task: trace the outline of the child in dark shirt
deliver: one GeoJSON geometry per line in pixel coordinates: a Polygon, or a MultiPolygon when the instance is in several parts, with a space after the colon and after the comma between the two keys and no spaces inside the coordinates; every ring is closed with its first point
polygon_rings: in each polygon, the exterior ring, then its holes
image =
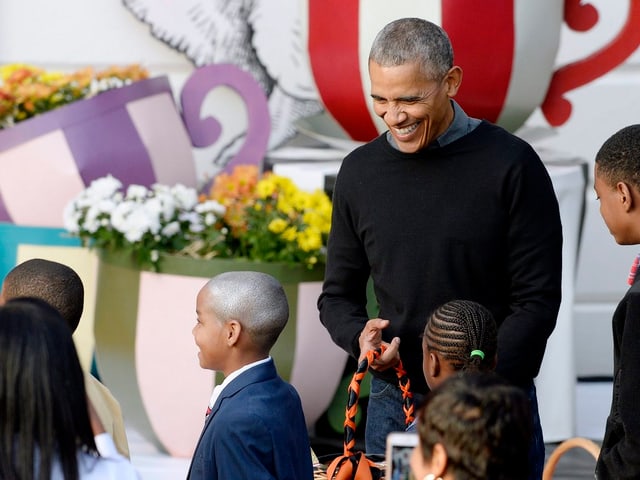
{"type": "MultiPolygon", "coordinates": [[[[596,478],[601,479],[640,479],[640,417],[637,406],[637,400],[640,396],[640,284],[637,280],[638,257],[628,277],[629,289],[616,308],[612,318],[614,355],[613,397],[600,454],[596,468],[596,478]]],[[[640,123],[623,128],[610,137],[602,146],[596,155],[594,173],[594,186],[600,205],[600,212],[607,227],[617,243],[621,245],[640,245],[640,123]]]]}

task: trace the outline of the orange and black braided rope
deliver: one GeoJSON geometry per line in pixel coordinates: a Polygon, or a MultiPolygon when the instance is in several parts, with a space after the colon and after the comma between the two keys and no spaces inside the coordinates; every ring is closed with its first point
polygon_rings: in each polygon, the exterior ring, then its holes
{"type": "MultiPolygon", "coordinates": [[[[365,357],[359,363],[356,371],[348,387],[348,399],[345,412],[344,431],[344,456],[354,455],[355,439],[356,417],[361,383],[368,370],[369,366],[383,353],[386,348],[384,345],[376,349],[368,351],[365,357]]],[[[414,420],[414,413],[413,396],[410,390],[410,381],[400,361],[395,367],[396,372],[399,382],[399,387],[402,391],[403,403],[402,407],[405,414],[405,422],[407,426],[414,420]]]]}

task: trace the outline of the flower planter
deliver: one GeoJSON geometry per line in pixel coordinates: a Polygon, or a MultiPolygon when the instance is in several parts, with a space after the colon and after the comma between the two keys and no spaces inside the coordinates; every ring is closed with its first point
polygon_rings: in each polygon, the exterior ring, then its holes
{"type": "Polygon", "coordinates": [[[191,332],[195,322],[195,302],[198,291],[211,276],[230,270],[255,270],[273,275],[282,283],[290,304],[290,319],[272,352],[280,375],[294,385],[300,394],[308,426],[312,426],[331,402],[345,366],[346,354],[334,344],[319,320],[316,305],[323,276],[323,270],[311,271],[301,266],[293,267],[284,264],[255,262],[239,259],[200,260],[161,254],[160,271],[156,272],[139,268],[126,255],[101,251],[98,272],[95,314],[96,357],[101,378],[120,401],[126,419],[147,439],[172,455],[189,457],[192,453],[204,423],[204,414],[213,386],[221,381],[214,373],[200,368],[197,358],[197,350],[191,332]]]}
{"type": "Polygon", "coordinates": [[[190,138],[175,105],[168,78],[163,76],[139,81],[53,110],[0,131],[0,220],[17,224],[62,227],[62,211],[67,202],[95,179],[110,173],[119,178],[127,185],[133,183],[149,185],[155,182],[195,186],[196,176],[190,138]]]}

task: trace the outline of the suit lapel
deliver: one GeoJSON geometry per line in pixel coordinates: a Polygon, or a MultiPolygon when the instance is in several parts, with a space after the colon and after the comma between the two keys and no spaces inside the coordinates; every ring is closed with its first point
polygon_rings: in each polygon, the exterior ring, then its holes
{"type": "MultiPolygon", "coordinates": [[[[266,381],[274,378],[278,375],[273,361],[271,358],[269,361],[249,369],[241,374],[226,386],[219,395],[211,410],[210,414],[206,417],[203,429],[196,445],[194,454],[198,449],[207,429],[212,422],[213,418],[218,412],[225,399],[232,397],[250,384],[266,381]]],[[[190,478],[193,462],[193,457],[192,459],[186,479],[190,478]]]]}
{"type": "MultiPolygon", "coordinates": [[[[278,375],[273,361],[271,358],[268,362],[256,366],[244,372],[226,386],[217,399],[207,420],[214,416],[220,408],[223,401],[226,399],[234,396],[249,385],[273,379],[278,375]]],[[[205,422],[205,429],[208,423],[209,422],[205,422]]]]}

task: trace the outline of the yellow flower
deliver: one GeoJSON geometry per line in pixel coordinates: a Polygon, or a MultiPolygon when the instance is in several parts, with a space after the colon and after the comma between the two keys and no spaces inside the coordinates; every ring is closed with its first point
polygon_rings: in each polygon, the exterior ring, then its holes
{"type": "Polygon", "coordinates": [[[286,241],[295,241],[297,237],[298,233],[296,227],[291,226],[293,227],[288,227],[281,235],[282,238],[286,241]]]}
{"type": "Polygon", "coordinates": [[[303,216],[303,222],[311,227],[316,229],[320,232],[324,233],[328,233],[330,226],[330,218],[328,218],[317,211],[311,210],[305,212],[303,216]]]}
{"type": "Polygon", "coordinates": [[[322,237],[319,231],[314,228],[309,227],[304,230],[298,233],[297,237],[297,241],[298,245],[303,251],[307,252],[317,250],[322,247],[322,237]]]}
{"type": "MultiPolygon", "coordinates": [[[[87,98],[95,93],[90,87],[92,83],[100,75],[108,80],[113,79],[115,74],[122,75],[129,75],[125,80],[134,81],[145,78],[149,75],[139,67],[119,70],[113,73],[100,72],[97,76],[90,67],[68,74],[52,71],[47,71],[27,64],[9,64],[0,66],[0,86],[2,90],[0,110],[0,129],[9,127],[20,121],[24,120],[83,98],[87,98]]],[[[114,87],[107,81],[104,85],[100,84],[97,91],[101,91],[114,87]]]]}
{"type": "Polygon", "coordinates": [[[289,225],[284,219],[278,218],[271,221],[268,226],[269,231],[274,232],[272,233],[278,234],[282,233],[288,226],[289,225]]]}
{"type": "Polygon", "coordinates": [[[289,198],[285,196],[279,196],[277,199],[276,209],[283,214],[291,217],[295,216],[295,209],[291,202],[289,198]]]}
{"type": "Polygon", "coordinates": [[[277,189],[277,185],[275,179],[273,175],[269,176],[266,176],[261,180],[257,183],[256,191],[258,198],[265,199],[271,197],[275,193],[277,189]]]}
{"type": "MultiPolygon", "coordinates": [[[[267,172],[260,178],[257,166],[240,165],[235,167],[230,173],[221,173],[215,179],[208,193],[208,197],[227,207],[222,226],[231,232],[227,239],[227,246],[220,249],[219,254],[232,258],[245,256],[254,260],[283,261],[306,265],[311,268],[325,259],[325,243],[327,239],[331,221],[331,201],[324,191],[309,192],[299,189],[290,178],[267,172]]],[[[207,195],[201,195],[200,201],[207,200],[207,195]]]]}
{"type": "Polygon", "coordinates": [[[68,79],[60,72],[43,72],[39,77],[39,81],[43,83],[48,84],[54,83],[62,80],[66,82],[68,79]]]}
{"type": "Polygon", "coordinates": [[[35,75],[42,71],[42,70],[27,64],[9,64],[5,65],[0,65],[0,79],[6,82],[8,81],[18,72],[19,75],[16,75],[16,78],[21,78],[26,75],[30,76],[35,75]]]}

